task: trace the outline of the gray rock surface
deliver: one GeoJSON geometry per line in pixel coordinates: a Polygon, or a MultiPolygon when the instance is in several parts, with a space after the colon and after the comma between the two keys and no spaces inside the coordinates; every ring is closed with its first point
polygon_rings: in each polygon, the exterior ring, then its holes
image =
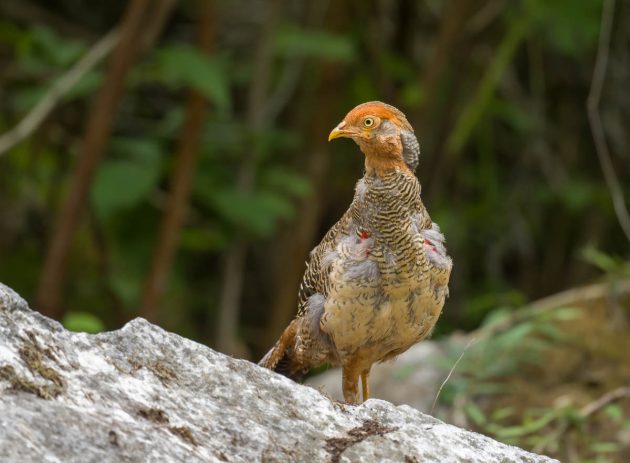
{"type": "Polygon", "coordinates": [[[227,357],[199,344],[167,332],[141,319],[134,320],[118,331],[94,335],[70,333],[59,324],[31,311],[16,293],[0,283],[0,462],[281,462],[498,462],[550,462],[554,460],[499,443],[489,438],[446,424],[406,406],[396,406],[380,400],[371,400],[357,407],[334,403],[310,387],[302,386],[248,362],[227,357]]]}

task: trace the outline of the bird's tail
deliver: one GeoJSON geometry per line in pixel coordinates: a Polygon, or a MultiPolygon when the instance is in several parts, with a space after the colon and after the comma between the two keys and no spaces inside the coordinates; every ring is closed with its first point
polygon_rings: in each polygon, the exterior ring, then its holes
{"type": "Polygon", "coordinates": [[[274,346],[260,361],[258,365],[269,369],[297,381],[301,380],[304,375],[308,370],[296,357],[295,352],[295,341],[298,325],[298,319],[292,321],[282,334],[274,346]]]}

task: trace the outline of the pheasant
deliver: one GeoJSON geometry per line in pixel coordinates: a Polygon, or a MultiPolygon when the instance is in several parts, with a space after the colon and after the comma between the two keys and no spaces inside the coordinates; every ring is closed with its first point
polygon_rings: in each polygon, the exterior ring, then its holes
{"type": "Polygon", "coordinates": [[[312,368],[326,363],[342,367],[342,387],[345,402],[355,404],[359,402],[358,383],[361,377],[363,401],[369,397],[369,374],[372,364],[394,358],[430,334],[442,310],[448,290],[452,261],[446,252],[444,237],[438,225],[432,221],[421,199],[421,186],[414,172],[419,161],[420,148],[411,126],[402,112],[386,103],[375,101],[358,105],[330,132],[329,141],[342,137],[354,139],[365,156],[365,175],[357,182],[354,198],[349,208],[312,251],[299,289],[298,314],[259,364],[298,381],[312,368]]]}

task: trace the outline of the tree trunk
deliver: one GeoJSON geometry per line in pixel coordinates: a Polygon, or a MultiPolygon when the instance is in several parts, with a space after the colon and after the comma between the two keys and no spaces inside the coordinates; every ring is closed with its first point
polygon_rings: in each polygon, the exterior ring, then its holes
{"type": "MultiPolygon", "coordinates": [[[[188,100],[185,121],[178,150],[177,163],[171,179],[171,191],[163,218],[150,270],[145,282],[138,313],[149,320],[154,321],[158,319],[158,308],[160,299],[165,289],[169,273],[175,256],[179,234],[183,223],[198,157],[199,146],[203,132],[203,128],[207,113],[207,102],[204,96],[197,91],[191,90],[188,100]]],[[[215,15],[212,2],[208,0],[199,0],[200,18],[198,29],[198,46],[201,51],[208,54],[212,51],[215,39],[215,15]]]]}
{"type": "Polygon", "coordinates": [[[115,113],[123,93],[125,79],[138,51],[140,34],[143,30],[143,23],[150,5],[151,0],[133,0],[128,6],[121,24],[121,38],[111,57],[105,81],[98,94],[88,119],[85,137],[78,156],[76,166],[72,177],[68,195],[59,214],[49,249],[46,256],[36,295],[36,306],[45,314],[54,318],[58,318],[64,313],[60,305],[63,293],[63,287],[66,274],[68,253],[87,200],[91,183],[104,152],[107,140],[111,132],[115,113]]]}

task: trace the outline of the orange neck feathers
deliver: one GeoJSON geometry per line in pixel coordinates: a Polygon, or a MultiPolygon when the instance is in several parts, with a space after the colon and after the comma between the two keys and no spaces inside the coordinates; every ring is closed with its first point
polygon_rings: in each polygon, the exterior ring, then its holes
{"type": "Polygon", "coordinates": [[[379,136],[369,140],[360,140],[358,143],[361,150],[365,156],[365,168],[368,175],[375,173],[381,177],[392,171],[397,170],[413,175],[411,171],[405,163],[402,154],[402,143],[399,137],[383,137],[379,136]]]}

